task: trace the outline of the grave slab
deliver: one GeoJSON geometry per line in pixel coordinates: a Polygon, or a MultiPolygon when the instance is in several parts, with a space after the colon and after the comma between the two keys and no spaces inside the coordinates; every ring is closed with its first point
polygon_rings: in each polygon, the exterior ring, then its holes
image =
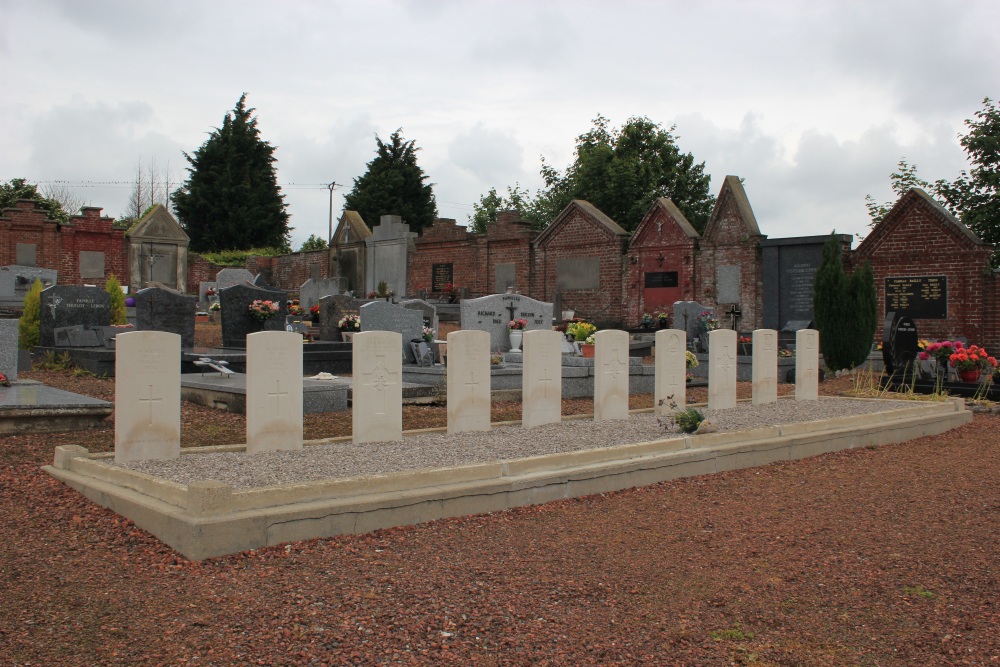
{"type": "Polygon", "coordinates": [[[388,331],[368,331],[355,334],[353,343],[352,416],[353,441],[357,443],[391,441],[402,440],[402,359],[401,355],[402,339],[400,333],[388,331]]]}
{"type": "Polygon", "coordinates": [[[364,304],[360,309],[361,327],[362,332],[380,331],[395,332],[400,334],[402,353],[407,363],[415,363],[415,358],[409,343],[414,339],[422,339],[423,317],[421,311],[407,308],[381,300],[364,304]]]}
{"type": "Polygon", "coordinates": [[[655,332],[655,359],[654,410],[658,416],[666,416],[672,411],[669,405],[672,400],[682,411],[686,406],[686,333],[679,329],[666,329],[655,332]]]}
{"type": "Polygon", "coordinates": [[[561,419],[562,381],[562,360],[561,347],[562,335],[559,331],[535,329],[526,331],[522,343],[524,362],[522,383],[522,425],[526,428],[552,423],[558,423],[561,419]]]}
{"type": "Polygon", "coordinates": [[[247,335],[260,331],[283,331],[287,314],[286,293],[282,291],[267,290],[244,283],[221,289],[220,294],[222,339],[224,347],[245,347],[247,335]],[[256,300],[274,301],[278,306],[278,311],[275,316],[262,321],[250,314],[249,306],[256,300]]]}
{"type": "Polygon", "coordinates": [[[777,360],[777,332],[772,329],[758,329],[753,332],[752,337],[753,342],[752,359],[752,404],[759,404],[771,403],[777,401],[777,385],[778,381],[777,360]]]}
{"type": "Polygon", "coordinates": [[[466,331],[459,330],[448,334],[447,403],[447,428],[449,433],[473,431],[486,431],[490,429],[491,410],[490,337],[487,332],[470,330],[466,331]]]}
{"type": "Polygon", "coordinates": [[[811,329],[803,329],[796,332],[795,396],[795,400],[818,400],[819,364],[819,332],[811,329]]]}
{"type": "Polygon", "coordinates": [[[55,329],[77,325],[87,328],[110,325],[110,296],[103,288],[72,285],[55,285],[42,291],[41,296],[40,325],[40,346],[55,346],[55,329]]]}
{"type": "Polygon", "coordinates": [[[551,330],[553,307],[551,303],[542,302],[523,295],[515,294],[496,294],[473,299],[464,299],[460,305],[460,327],[464,330],[483,330],[490,334],[490,350],[507,351],[511,349],[509,338],[508,323],[513,319],[527,319],[526,331],[537,330],[551,330]]]}
{"type": "Polygon", "coordinates": [[[628,419],[629,381],[630,358],[629,353],[629,336],[627,332],[618,330],[602,330],[595,333],[594,421],[628,419]]]}
{"type": "Polygon", "coordinates": [[[0,319],[0,373],[2,373],[12,382],[17,380],[18,364],[18,338],[19,334],[18,327],[19,320],[15,319],[0,319]]]}
{"type": "Polygon", "coordinates": [[[150,330],[171,332],[181,336],[183,349],[194,347],[195,317],[197,298],[169,289],[152,287],[140,290],[135,295],[136,330],[150,330]]]}
{"type": "Polygon", "coordinates": [[[276,331],[265,331],[247,335],[247,378],[246,401],[247,453],[253,453],[301,449],[303,440],[302,337],[295,333],[276,331]]]}
{"type": "Polygon", "coordinates": [[[115,461],[122,462],[177,458],[180,454],[180,335],[156,331],[133,331],[117,335],[115,368],[115,461]]]}
{"type": "Polygon", "coordinates": [[[737,359],[737,335],[735,331],[727,329],[722,329],[709,332],[709,370],[708,409],[712,410],[732,408],[736,406],[737,359]]]}

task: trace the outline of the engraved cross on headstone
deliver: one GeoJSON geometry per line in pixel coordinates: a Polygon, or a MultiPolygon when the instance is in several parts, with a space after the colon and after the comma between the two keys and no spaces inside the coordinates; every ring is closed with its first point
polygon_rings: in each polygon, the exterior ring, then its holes
{"type": "Polygon", "coordinates": [[[385,354],[376,354],[377,363],[373,371],[364,373],[364,375],[372,377],[371,381],[364,386],[371,387],[381,394],[382,398],[382,410],[375,414],[386,414],[387,410],[387,400],[385,388],[398,383],[391,381],[396,374],[389,372],[384,363],[385,358],[385,354]]]}
{"type": "Polygon", "coordinates": [[[543,383],[543,397],[547,398],[548,383],[553,382],[552,378],[548,378],[548,368],[546,367],[542,370],[544,371],[543,376],[539,380],[539,382],[543,383]]]}
{"type": "Polygon", "coordinates": [[[153,385],[149,383],[149,393],[148,391],[149,397],[147,398],[139,398],[138,400],[141,402],[147,402],[149,405],[149,425],[151,426],[153,423],[153,402],[163,402],[163,397],[157,398],[153,397],[153,385]]]}
{"type": "Polygon", "coordinates": [[[730,390],[730,380],[731,376],[730,371],[733,367],[731,363],[735,360],[730,349],[726,348],[724,354],[720,354],[718,358],[720,361],[719,365],[723,381],[721,389],[730,390]]]}
{"type": "Polygon", "coordinates": [[[474,375],[476,371],[472,370],[469,375],[469,380],[465,384],[472,392],[475,386],[476,388],[479,383],[475,381],[474,375]]]}
{"type": "Polygon", "coordinates": [[[280,401],[282,396],[288,396],[288,391],[282,392],[280,390],[280,380],[275,380],[276,383],[275,392],[268,392],[267,396],[273,396],[276,400],[276,411],[275,415],[276,417],[280,416],[280,401]]]}
{"type": "Polygon", "coordinates": [[[729,315],[731,320],[731,329],[735,331],[737,327],[738,322],[742,315],[742,312],[736,304],[732,304],[728,310],[724,312],[729,315]]]}
{"type": "Polygon", "coordinates": [[[619,350],[615,348],[612,360],[603,365],[608,369],[605,373],[611,376],[613,381],[613,390],[612,395],[615,396],[621,395],[619,393],[621,378],[625,364],[619,357],[619,350]]]}

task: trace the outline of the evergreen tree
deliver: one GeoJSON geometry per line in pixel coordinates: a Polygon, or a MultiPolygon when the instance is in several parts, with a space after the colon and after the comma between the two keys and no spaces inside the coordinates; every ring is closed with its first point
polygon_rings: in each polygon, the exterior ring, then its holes
{"type": "Polygon", "coordinates": [[[105,289],[108,293],[110,298],[110,323],[113,325],[123,325],[127,323],[127,313],[124,293],[122,292],[120,282],[114,274],[110,274],[106,281],[105,289]]]}
{"type": "Polygon", "coordinates": [[[191,155],[184,154],[190,164],[188,180],[171,196],[181,224],[190,238],[190,250],[197,252],[244,250],[257,247],[275,247],[290,250],[289,218],[276,176],[274,147],[260,138],[254,109],[245,107],[245,92],[232,111],[225,115],[222,126],[214,130],[204,144],[191,155]]]}
{"type": "Polygon", "coordinates": [[[854,269],[849,282],[850,296],[853,303],[852,311],[852,319],[847,323],[854,329],[847,343],[851,351],[849,368],[857,367],[864,363],[871,351],[871,346],[878,329],[877,295],[873,270],[869,262],[865,261],[863,265],[854,269]]]}
{"type": "Polygon", "coordinates": [[[382,215],[399,215],[412,231],[416,232],[431,225],[437,216],[436,203],[431,184],[423,183],[428,178],[417,163],[415,140],[404,141],[401,128],[391,135],[389,143],[385,143],[376,135],[376,157],[368,164],[366,173],[354,181],[353,190],[345,196],[345,209],[356,211],[371,228],[378,224],[382,215]]]}
{"type": "Polygon", "coordinates": [[[19,348],[24,349],[32,349],[40,344],[40,333],[41,293],[43,286],[40,280],[36,278],[32,286],[24,297],[22,314],[19,320],[19,348]]]}
{"type": "Polygon", "coordinates": [[[841,245],[833,232],[824,245],[821,264],[815,276],[814,289],[814,320],[820,335],[820,349],[827,367],[833,370],[854,368],[864,362],[870,352],[871,344],[877,325],[877,304],[873,271],[868,263],[847,276],[844,270],[841,254],[841,245]]]}

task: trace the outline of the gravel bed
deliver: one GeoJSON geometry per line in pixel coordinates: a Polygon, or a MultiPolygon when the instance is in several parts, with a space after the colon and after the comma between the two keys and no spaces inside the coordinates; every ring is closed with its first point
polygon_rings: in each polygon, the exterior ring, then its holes
{"type": "MultiPolygon", "coordinates": [[[[347,442],[308,446],[299,451],[270,452],[251,456],[241,452],[186,455],[174,460],[135,462],[117,465],[183,484],[199,480],[214,480],[242,489],[348,477],[369,476],[403,471],[465,465],[600,448],[661,439],[675,433],[664,429],[651,413],[633,415],[627,420],[594,422],[588,418],[541,426],[526,430],[518,426],[498,426],[489,431],[453,435],[437,433],[408,436],[401,442],[368,443],[361,445],[347,442]]],[[[818,401],[797,402],[788,400],[757,406],[744,402],[729,410],[702,410],[716,425],[719,431],[729,431],[871,413],[911,406],[911,402],[824,398],[818,401]]]]}

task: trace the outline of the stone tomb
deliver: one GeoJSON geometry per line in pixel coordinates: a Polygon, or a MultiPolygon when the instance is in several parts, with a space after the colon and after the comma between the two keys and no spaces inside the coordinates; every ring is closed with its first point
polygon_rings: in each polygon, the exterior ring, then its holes
{"type": "Polygon", "coordinates": [[[346,289],[347,278],[334,277],[332,278],[311,278],[301,285],[299,289],[299,296],[300,306],[308,313],[311,307],[318,304],[320,299],[325,296],[342,294],[346,289]]]}
{"type": "Polygon", "coordinates": [[[197,298],[168,289],[155,287],[140,290],[134,294],[136,305],[136,330],[147,330],[164,331],[181,335],[182,347],[189,349],[194,346],[195,317],[197,298]]]}
{"type": "Polygon", "coordinates": [[[698,320],[698,316],[705,311],[712,311],[713,307],[709,306],[705,306],[695,301],[678,301],[673,304],[673,320],[672,324],[673,328],[685,331],[688,341],[692,341],[702,334],[698,320]]]}
{"type": "Polygon", "coordinates": [[[528,320],[526,330],[550,330],[552,326],[553,305],[518,294],[499,294],[486,296],[475,299],[464,299],[460,305],[460,327],[464,330],[471,329],[487,331],[490,335],[490,350],[510,351],[508,324],[512,319],[522,318],[528,320]]]}
{"type": "Polygon", "coordinates": [[[603,330],[595,333],[594,411],[594,421],[621,419],[627,419],[629,406],[629,372],[630,368],[629,349],[629,336],[627,332],[618,330],[603,330]]]}
{"type": "Polygon", "coordinates": [[[352,408],[352,430],[354,443],[394,441],[402,441],[402,361],[400,353],[402,338],[399,333],[388,331],[368,331],[355,334],[353,344],[352,408]]]}
{"type": "Polygon", "coordinates": [[[437,308],[432,304],[421,299],[411,299],[400,302],[400,306],[421,312],[425,325],[430,327],[434,332],[437,337],[439,330],[439,321],[437,313],[437,308]]]}
{"type": "Polygon", "coordinates": [[[284,329],[287,313],[286,292],[266,290],[250,285],[243,284],[224,288],[220,291],[223,347],[245,347],[248,334],[260,331],[280,331],[284,329]],[[273,300],[278,306],[278,313],[273,317],[262,321],[250,315],[249,306],[255,300],[273,300]]]}
{"type": "Polygon", "coordinates": [[[489,334],[483,331],[454,331],[448,335],[449,361],[447,372],[447,427],[449,433],[490,430],[491,410],[491,380],[489,334]]]}
{"type": "Polygon", "coordinates": [[[760,329],[754,331],[752,335],[753,346],[752,353],[752,404],[774,403],[777,399],[777,385],[778,381],[777,360],[777,332],[772,329],[760,329]]]}
{"type": "Polygon", "coordinates": [[[737,335],[735,331],[727,329],[722,329],[709,332],[709,368],[708,409],[713,410],[732,408],[736,406],[737,358],[737,335]]]}
{"type": "Polygon", "coordinates": [[[216,288],[219,290],[237,285],[241,285],[252,284],[254,280],[254,275],[248,270],[244,268],[226,268],[219,271],[216,276],[215,283],[216,288]]]}
{"type": "Polygon", "coordinates": [[[181,340],[177,334],[157,331],[134,331],[118,335],[116,344],[115,377],[115,461],[119,463],[158,459],[174,459],[180,456],[180,362],[181,340]]]}
{"type": "Polygon", "coordinates": [[[264,331],[247,335],[246,422],[247,435],[246,448],[247,453],[302,449],[303,444],[303,414],[302,337],[295,333],[276,331],[264,331]]]}
{"type": "Polygon", "coordinates": [[[42,291],[41,296],[40,327],[40,345],[50,347],[55,345],[55,329],[79,325],[85,328],[110,326],[110,296],[103,288],[97,287],[55,285],[42,291]]]}
{"type": "Polygon", "coordinates": [[[359,315],[360,307],[367,302],[350,296],[341,294],[324,296],[319,299],[320,311],[320,339],[327,341],[337,341],[341,339],[340,332],[337,326],[340,319],[346,315],[359,315]]]}
{"type": "Polygon", "coordinates": [[[56,284],[58,274],[56,270],[35,267],[32,266],[11,265],[0,267],[0,302],[10,302],[20,304],[36,279],[42,280],[43,289],[56,284]]]}
{"type": "Polygon", "coordinates": [[[383,331],[400,333],[402,352],[407,364],[416,362],[410,343],[412,339],[422,339],[423,316],[420,311],[406,308],[381,300],[364,304],[360,309],[361,327],[361,332],[383,331]]]}
{"type": "Polygon", "coordinates": [[[671,413],[670,402],[676,403],[678,409],[686,409],[686,333],[681,329],[665,329],[655,332],[655,350],[654,411],[657,416],[665,416],[671,413]]]}
{"type": "Polygon", "coordinates": [[[561,348],[562,334],[556,330],[526,330],[522,343],[523,358],[522,393],[522,426],[527,428],[561,421],[562,379],[562,357],[561,348]]]}
{"type": "Polygon", "coordinates": [[[795,400],[818,400],[819,364],[819,332],[811,329],[803,329],[796,332],[795,396],[795,400]]]}

